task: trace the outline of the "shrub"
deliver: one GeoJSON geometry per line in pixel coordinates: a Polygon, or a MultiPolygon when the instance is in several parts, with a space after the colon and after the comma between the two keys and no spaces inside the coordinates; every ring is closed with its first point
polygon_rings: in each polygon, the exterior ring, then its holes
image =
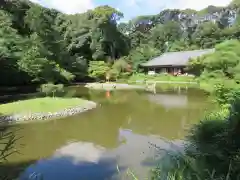
{"type": "Polygon", "coordinates": [[[170,166],[161,166],[156,169],[153,174],[153,179],[170,179],[177,180],[181,179],[188,180],[196,179],[203,180],[201,179],[218,180],[234,180],[240,178],[240,168],[239,164],[240,160],[240,138],[239,140],[240,132],[240,89],[236,87],[231,87],[224,84],[218,84],[215,88],[214,93],[220,108],[218,111],[215,111],[205,115],[200,123],[191,128],[190,133],[186,138],[188,142],[184,149],[184,153],[179,155],[175,154],[171,157],[170,162],[171,162],[170,166]]]}
{"type": "Polygon", "coordinates": [[[64,85],[62,84],[56,84],[56,85],[52,83],[47,83],[49,84],[42,84],[40,87],[40,92],[45,93],[46,96],[49,96],[51,93],[52,97],[55,97],[55,94],[58,92],[63,92],[64,85]]]}
{"type": "Polygon", "coordinates": [[[89,65],[89,67],[88,72],[90,77],[94,78],[99,81],[102,80],[104,80],[106,75],[106,74],[110,69],[109,65],[103,61],[91,61],[89,65]]]}
{"type": "Polygon", "coordinates": [[[120,72],[116,69],[112,69],[107,73],[109,73],[110,79],[111,80],[117,80],[120,75],[120,72]]]}
{"type": "MultiPolygon", "coordinates": [[[[239,90],[230,90],[226,93],[229,94],[224,102],[231,103],[231,108],[229,112],[229,106],[225,105],[223,109],[217,113],[213,113],[204,118],[202,122],[194,127],[191,131],[191,133],[188,137],[188,139],[191,143],[191,148],[187,150],[186,154],[192,158],[194,158],[200,168],[201,169],[205,169],[206,171],[201,172],[203,180],[208,176],[209,176],[209,172],[215,172],[215,177],[220,179],[227,177],[232,180],[240,178],[240,170],[239,165],[240,157],[240,142],[239,138],[240,134],[240,101],[239,90]]],[[[217,96],[225,98],[221,94],[224,92],[221,90],[217,96]]]]}

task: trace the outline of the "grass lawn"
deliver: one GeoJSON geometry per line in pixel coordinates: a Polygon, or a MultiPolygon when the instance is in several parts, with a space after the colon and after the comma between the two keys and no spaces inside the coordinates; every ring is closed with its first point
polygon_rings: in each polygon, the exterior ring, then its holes
{"type": "Polygon", "coordinates": [[[47,112],[56,112],[60,110],[62,110],[66,108],[77,107],[75,106],[83,105],[85,102],[86,101],[78,98],[59,98],[43,97],[45,98],[40,98],[25,100],[13,102],[12,103],[2,104],[0,106],[0,113],[5,115],[9,114],[28,113],[47,112]]]}
{"type": "Polygon", "coordinates": [[[160,81],[164,82],[164,81],[173,83],[176,82],[176,83],[179,82],[183,82],[187,83],[196,82],[196,79],[194,77],[190,76],[174,76],[166,74],[161,74],[151,75],[139,74],[141,73],[134,75],[133,75],[127,80],[129,84],[130,83],[135,83],[139,81],[145,81],[143,80],[150,81],[160,81]]]}
{"type": "Polygon", "coordinates": [[[177,87],[184,88],[199,88],[199,85],[197,84],[192,84],[182,83],[184,84],[178,83],[157,83],[156,86],[156,88],[162,89],[166,89],[179,88],[177,87]]]}

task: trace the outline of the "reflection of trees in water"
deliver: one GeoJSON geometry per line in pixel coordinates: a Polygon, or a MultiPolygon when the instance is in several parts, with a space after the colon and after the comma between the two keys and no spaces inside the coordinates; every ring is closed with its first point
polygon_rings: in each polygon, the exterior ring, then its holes
{"type": "Polygon", "coordinates": [[[150,101],[161,105],[165,107],[166,108],[182,107],[186,107],[188,104],[188,97],[185,95],[177,95],[161,94],[148,94],[148,97],[150,101]]]}
{"type": "Polygon", "coordinates": [[[114,104],[129,103],[129,99],[131,99],[135,100],[135,97],[138,96],[139,96],[137,91],[133,90],[120,90],[106,91],[102,91],[90,90],[89,92],[92,100],[94,100],[102,104],[114,104]]]}
{"type": "Polygon", "coordinates": [[[70,86],[72,87],[68,87],[64,88],[64,92],[60,93],[59,92],[59,96],[64,97],[77,97],[86,99],[90,99],[88,89],[82,86],[70,86]]]}
{"type": "Polygon", "coordinates": [[[147,95],[149,100],[154,103],[156,103],[168,109],[171,108],[188,108],[190,109],[201,108],[211,103],[207,103],[207,97],[205,96],[203,92],[195,90],[190,91],[190,89],[187,94],[181,93],[183,94],[179,94],[173,93],[170,91],[166,91],[160,92],[156,94],[150,94],[150,93],[147,95]]]}
{"type": "Polygon", "coordinates": [[[190,88],[190,92],[191,90],[192,89],[187,86],[189,85],[183,85],[179,84],[181,85],[175,84],[159,84],[156,89],[158,93],[165,92],[176,94],[187,94],[190,88]]]}
{"type": "Polygon", "coordinates": [[[166,94],[147,94],[138,98],[133,102],[128,102],[129,116],[128,120],[126,120],[122,127],[129,129],[131,129],[135,132],[143,134],[154,134],[170,138],[183,137],[187,132],[187,126],[192,124],[198,122],[203,115],[206,108],[211,107],[209,103],[202,97],[200,101],[195,102],[193,99],[186,95],[166,94]],[[148,99],[150,95],[154,103],[148,99]]]}
{"type": "MultiPolygon", "coordinates": [[[[37,159],[41,157],[46,157],[51,155],[52,151],[62,145],[69,141],[69,139],[73,139],[77,141],[81,141],[92,142],[100,145],[106,148],[112,148],[118,146],[118,130],[125,120],[126,113],[119,113],[119,109],[111,105],[106,107],[99,107],[94,110],[81,114],[78,116],[69,117],[65,119],[61,119],[54,121],[48,121],[41,123],[19,124],[18,127],[22,127],[18,134],[23,137],[17,142],[16,147],[20,149],[20,153],[24,156],[16,155],[12,156],[9,160],[13,162],[18,161],[26,161],[29,159],[37,159]],[[27,146],[21,147],[21,144],[27,143],[27,146]]],[[[122,105],[117,106],[122,107],[122,111],[127,111],[126,106],[122,105]]]]}
{"type": "Polygon", "coordinates": [[[197,116],[200,116],[195,113],[188,114],[187,110],[185,111],[177,109],[171,110],[170,109],[167,113],[165,110],[159,108],[157,111],[157,109],[152,111],[152,113],[146,111],[146,112],[143,111],[139,114],[134,114],[132,113],[131,117],[131,121],[129,121],[121,126],[124,128],[130,129],[137,133],[148,135],[152,134],[161,136],[166,137],[172,139],[184,137],[182,136],[187,133],[185,131],[186,125],[187,125],[192,123],[198,121],[197,116]],[[184,125],[182,119],[185,118],[184,123],[184,125]],[[159,111],[163,114],[159,115],[159,111]]]}
{"type": "Polygon", "coordinates": [[[159,162],[159,159],[163,157],[165,155],[165,151],[167,151],[171,150],[176,152],[184,150],[183,149],[183,141],[178,140],[174,141],[171,141],[160,136],[147,135],[138,134],[133,131],[126,129],[119,129],[119,139],[125,139],[125,143],[120,145],[116,150],[114,153],[116,154],[120,154],[120,156],[119,163],[125,165],[126,163],[128,167],[132,167],[131,170],[133,170],[140,179],[145,179],[146,174],[147,174],[146,170],[151,170],[149,169],[157,166],[159,162]],[[163,150],[159,152],[159,147],[163,150]]]}
{"type": "MultiPolygon", "coordinates": [[[[152,134],[172,138],[172,139],[184,135],[184,131],[183,128],[191,122],[196,122],[198,117],[202,114],[203,110],[202,111],[203,105],[206,109],[206,102],[201,96],[197,98],[202,100],[196,103],[196,108],[189,110],[189,105],[185,108],[170,108],[167,112],[164,107],[150,101],[149,100],[145,92],[131,91],[115,91],[111,92],[111,98],[106,98],[104,91],[81,91],[77,89],[78,96],[88,93],[89,99],[97,100],[103,104],[94,110],[80,115],[60,120],[34,124],[18,125],[18,127],[25,127],[18,132],[18,134],[24,137],[18,141],[16,147],[19,148],[21,144],[27,142],[27,146],[22,148],[20,152],[24,155],[15,155],[10,160],[9,164],[4,164],[4,167],[18,167],[21,163],[16,162],[23,162],[23,164],[27,164],[28,160],[34,160],[51,155],[53,150],[66,143],[70,139],[74,139],[81,142],[93,142],[94,144],[98,144],[106,148],[113,148],[117,147],[119,142],[118,139],[119,128],[121,127],[132,130],[133,132],[141,134],[144,136],[152,134]]],[[[69,153],[74,148],[73,152],[79,153],[80,150],[75,149],[75,145],[78,146],[78,143],[62,148],[69,153]]],[[[194,97],[187,94],[188,104],[192,105],[194,97]]],[[[98,153],[92,156],[96,158],[98,153]]]]}

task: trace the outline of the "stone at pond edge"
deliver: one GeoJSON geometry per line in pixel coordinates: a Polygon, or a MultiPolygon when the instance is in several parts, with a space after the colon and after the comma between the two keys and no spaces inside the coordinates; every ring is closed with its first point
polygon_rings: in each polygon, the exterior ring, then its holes
{"type": "Polygon", "coordinates": [[[0,118],[0,122],[11,123],[17,122],[34,121],[39,121],[53,119],[66,117],[75,115],[81,113],[82,113],[97,107],[97,104],[94,102],[90,101],[86,101],[86,103],[85,104],[78,107],[71,108],[67,108],[63,110],[57,112],[39,113],[32,113],[27,115],[25,114],[18,114],[1,116],[0,118]]]}

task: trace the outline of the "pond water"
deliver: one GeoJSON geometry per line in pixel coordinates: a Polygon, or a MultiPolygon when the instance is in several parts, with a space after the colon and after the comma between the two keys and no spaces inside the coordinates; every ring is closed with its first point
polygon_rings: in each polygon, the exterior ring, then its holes
{"type": "Polygon", "coordinates": [[[208,100],[207,96],[202,91],[194,89],[178,89],[158,90],[156,94],[142,91],[130,90],[106,92],[102,91],[95,91],[80,87],[69,87],[67,91],[67,96],[76,96],[95,101],[100,105],[97,108],[88,112],[75,116],[57,120],[17,125],[12,128],[20,128],[15,134],[21,138],[17,141],[15,148],[20,152],[9,157],[9,161],[5,166],[9,170],[26,168],[19,179],[64,180],[68,179],[75,180],[132,179],[126,174],[130,168],[136,176],[142,179],[148,176],[149,169],[156,163],[150,159],[156,154],[156,149],[149,144],[152,143],[162,148],[170,148],[170,145],[164,139],[176,141],[183,138],[187,133],[186,129],[193,124],[198,122],[203,115],[205,111],[211,109],[212,105],[208,100]]]}

